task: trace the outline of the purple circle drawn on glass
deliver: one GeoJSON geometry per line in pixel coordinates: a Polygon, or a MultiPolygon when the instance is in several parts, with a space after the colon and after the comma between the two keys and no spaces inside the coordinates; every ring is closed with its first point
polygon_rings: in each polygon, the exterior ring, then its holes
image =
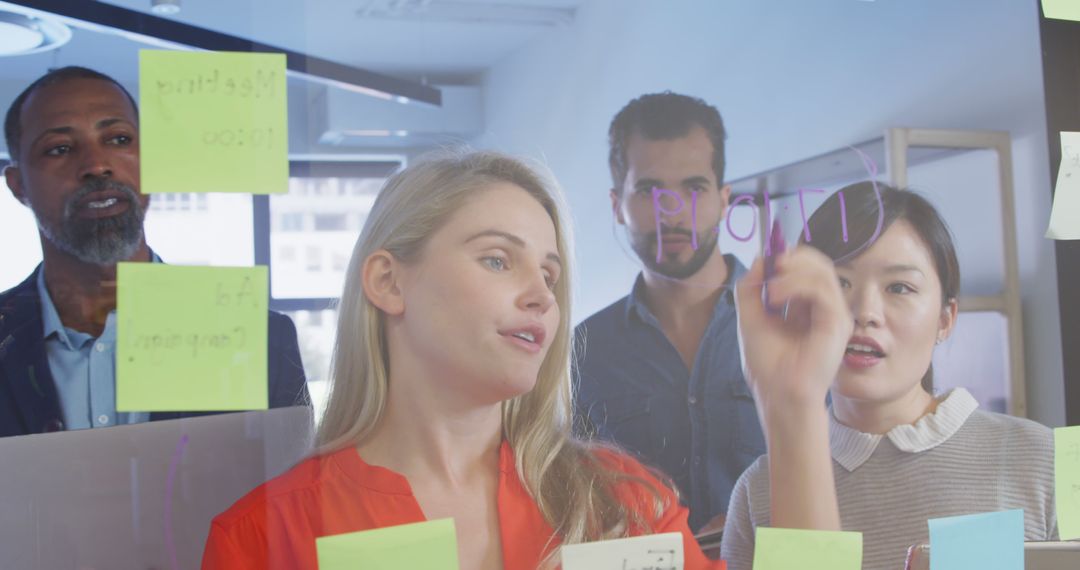
{"type": "Polygon", "coordinates": [[[753,202],[753,196],[748,194],[744,194],[735,198],[731,203],[729,208],[731,211],[742,202],[749,202],[749,205],[754,209],[753,222],[750,231],[745,238],[740,237],[733,232],[731,225],[731,212],[726,217],[726,227],[731,237],[741,242],[746,242],[750,240],[756,231],[758,212],[758,208],[753,202]]]}

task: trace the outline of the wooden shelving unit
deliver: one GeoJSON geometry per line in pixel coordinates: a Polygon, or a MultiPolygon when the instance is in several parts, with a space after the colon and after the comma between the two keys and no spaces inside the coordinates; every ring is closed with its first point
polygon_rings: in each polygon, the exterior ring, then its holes
{"type": "MultiPolygon", "coordinates": [[[[771,199],[781,199],[796,196],[800,188],[822,188],[869,178],[869,171],[879,169],[878,179],[886,176],[889,183],[902,189],[908,186],[908,169],[912,166],[976,150],[989,150],[996,154],[1001,219],[1002,247],[1004,266],[1003,286],[1000,293],[992,295],[961,295],[960,311],[1001,313],[1006,319],[1009,350],[1009,385],[1008,414],[1027,417],[1022,318],[1015,219],[1013,173],[1010,136],[1005,132],[890,128],[880,137],[731,181],[733,196],[746,194],[754,196],[754,202],[761,207],[766,191],[771,199]]],[[[768,220],[761,219],[758,227],[768,227],[768,220]]],[[[759,207],[759,213],[764,219],[764,209],[759,207]]],[[[757,232],[760,239],[767,232],[757,232]]]]}

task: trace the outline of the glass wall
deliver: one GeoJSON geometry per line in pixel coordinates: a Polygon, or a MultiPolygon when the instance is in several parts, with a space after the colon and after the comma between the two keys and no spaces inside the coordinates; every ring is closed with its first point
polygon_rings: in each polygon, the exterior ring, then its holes
{"type": "MultiPolygon", "coordinates": [[[[1001,211],[996,164],[987,152],[974,152],[912,165],[909,184],[941,210],[957,240],[963,297],[996,295],[1005,288],[1002,215],[1016,221],[1026,416],[1050,427],[1064,424],[1060,341],[1052,243],[1043,238],[1051,204],[1036,3],[1005,0],[820,1],[360,0],[0,2],[0,24],[30,17],[61,26],[71,37],[41,35],[34,47],[0,51],[0,106],[4,111],[28,85],[52,69],[79,65],[103,72],[131,94],[141,110],[125,137],[101,134],[118,122],[74,103],[91,99],[74,87],[51,112],[69,121],[49,131],[36,123],[49,109],[45,97],[25,101],[14,118],[21,131],[0,155],[14,186],[0,193],[0,292],[0,356],[0,561],[3,568],[199,568],[214,518],[268,479],[286,491],[303,484],[274,478],[320,452],[315,436],[328,402],[341,298],[354,246],[388,177],[426,155],[461,148],[495,150],[523,158],[558,180],[572,233],[572,306],[558,307],[574,326],[622,300],[648,265],[618,204],[620,175],[612,170],[609,128],[618,111],[642,94],[672,91],[697,97],[720,110],[726,134],[719,184],[753,181],[783,186],[789,166],[879,141],[889,127],[1007,133],[1013,162],[1014,211],[1001,211]],[[143,244],[168,267],[258,270],[255,289],[228,290],[225,273],[213,273],[208,285],[143,287],[135,297],[164,316],[145,319],[123,312],[124,286],[115,263],[74,262],[48,235],[52,227],[102,217],[127,195],[115,186],[86,186],[88,180],[110,177],[150,196],[139,249],[123,260],[148,261],[143,244]],[[121,405],[131,380],[230,385],[240,365],[257,371],[259,405],[222,408],[195,396],[159,397],[152,408],[121,405]],[[150,81],[139,55],[146,50],[193,54],[280,54],[273,83],[242,64],[206,63],[193,75],[161,65],[169,81],[150,81]],[[267,150],[260,121],[278,127],[277,158],[215,166],[175,142],[208,120],[222,128],[196,129],[202,149],[228,157],[244,143],[267,150]],[[124,357],[184,352],[194,355],[181,365],[162,365],[139,378],[124,377],[124,357]],[[270,171],[280,173],[279,188],[257,193],[224,191],[213,182],[232,176],[259,180],[270,171]],[[98,405],[131,420],[116,428],[76,429],[75,415],[97,414],[98,405]],[[154,192],[140,183],[155,171],[195,177],[181,192],[154,192]],[[68,273],[42,279],[56,315],[41,300],[35,269],[44,256],[68,273]],[[179,93],[195,101],[195,111],[172,118],[164,98],[179,93]],[[145,322],[157,327],[136,354],[125,331],[145,322]],[[226,321],[249,292],[259,300],[244,322],[226,321]],[[81,187],[112,192],[91,204],[72,197],[81,187]],[[142,137],[155,121],[173,120],[165,138],[142,137]],[[280,94],[280,113],[263,114],[264,93],[280,94]],[[65,279],[97,291],[92,297],[61,288],[65,279]],[[41,147],[28,133],[41,135],[71,137],[41,147]],[[187,306],[185,292],[218,302],[187,306]],[[240,110],[218,104],[233,96],[246,98],[240,110]],[[70,336],[79,355],[57,352],[70,336]],[[137,138],[122,159],[109,153],[137,138]]],[[[932,353],[937,391],[966,387],[985,411],[1010,411],[1011,340],[1001,311],[978,307],[962,312],[952,336],[932,353]]],[[[765,204],[762,188],[748,182],[732,194],[754,197],[716,214],[719,225],[705,230],[736,269],[761,256],[768,220],[746,203],[765,204]]],[[[794,243],[802,218],[853,177],[820,176],[822,192],[801,201],[787,194],[768,203],[794,243]]],[[[661,421],[658,400],[686,387],[640,398],[628,387],[626,418],[646,418],[636,429],[670,455],[677,446],[650,429],[690,414],[689,407],[661,421]]],[[[755,419],[750,391],[738,386],[701,394],[727,398],[710,413],[755,419]]],[[[713,428],[708,441],[731,441],[729,453],[753,462],[763,446],[736,440],[736,429],[713,428]]],[[[319,514],[310,523],[333,535],[348,530],[319,514]]],[[[422,424],[431,402],[419,398],[407,409],[422,424]]],[[[430,310],[468,309],[464,301],[441,299],[430,310]]],[[[344,344],[339,350],[374,361],[366,347],[344,344]]],[[[707,408],[692,394],[679,392],[679,404],[707,408]]],[[[731,283],[704,283],[720,295],[731,283]]],[[[726,513],[726,496],[708,518],[726,513]]],[[[490,350],[469,362],[495,361],[490,350]]],[[[890,174],[882,153],[879,179],[890,174]]],[[[446,365],[447,386],[459,380],[446,365]]]]}

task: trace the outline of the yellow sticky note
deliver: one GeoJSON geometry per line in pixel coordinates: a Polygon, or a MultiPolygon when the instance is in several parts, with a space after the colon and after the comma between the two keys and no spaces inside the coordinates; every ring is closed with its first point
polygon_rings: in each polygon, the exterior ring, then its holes
{"type": "Polygon", "coordinates": [[[268,284],[266,267],[210,267],[174,266],[157,263],[120,263],[118,267],[117,299],[116,402],[118,411],[210,411],[268,409],[267,363],[268,284]]]}
{"type": "Polygon", "coordinates": [[[168,51],[141,50],[139,59],[141,188],[144,193],[184,192],[285,193],[288,187],[287,117],[285,63],[284,54],[168,51]]]}
{"type": "Polygon", "coordinates": [[[1076,0],[1042,0],[1043,14],[1048,18],[1077,21],[1080,21],[1080,3],[1076,0]]]}
{"type": "Polygon", "coordinates": [[[1055,496],[1059,533],[1061,540],[1071,540],[1080,538],[1080,426],[1074,426],[1054,429],[1055,457],[1055,496]]]}
{"type": "Polygon", "coordinates": [[[1080,132],[1060,132],[1062,155],[1056,183],[1049,225],[1046,238],[1063,240],[1080,239],[1080,132]]]}
{"type": "Polygon", "coordinates": [[[862,570],[862,534],[858,532],[821,531],[757,527],[753,566],[754,570],[790,570],[796,568],[803,570],[862,570]]]}
{"type": "Polygon", "coordinates": [[[316,543],[319,570],[401,570],[459,570],[455,527],[452,519],[437,520],[317,538],[316,543]]]}

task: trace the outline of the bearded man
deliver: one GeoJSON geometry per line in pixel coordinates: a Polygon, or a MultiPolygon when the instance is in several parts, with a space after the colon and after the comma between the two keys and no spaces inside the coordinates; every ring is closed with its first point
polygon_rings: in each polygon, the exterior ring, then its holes
{"type": "MultiPolygon", "coordinates": [[[[4,132],[12,163],[3,171],[7,185],[17,200],[32,210],[39,230],[43,261],[22,284],[0,294],[0,437],[76,429],[96,428],[197,415],[193,412],[117,412],[115,404],[116,266],[118,262],[161,262],[144,241],[143,222],[150,199],[139,191],[139,145],[137,104],[128,91],[113,78],[87,68],[67,67],[50,71],[27,87],[13,102],[5,117],[4,132]]],[[[287,316],[269,312],[268,387],[271,408],[309,403],[294,325],[287,316]]]]}
{"type": "Polygon", "coordinates": [[[581,345],[576,364],[576,416],[594,436],[617,443],[671,478],[690,511],[690,527],[699,532],[721,529],[732,489],[739,476],[766,448],[752,396],[743,378],[738,346],[733,285],[747,269],[733,256],[720,253],[717,230],[728,209],[731,188],[723,183],[725,130],[719,112],[700,99],[668,92],[644,95],[630,102],[614,117],[609,130],[609,164],[614,184],[609,192],[615,223],[625,227],[631,246],[643,265],[630,294],[583,321],[575,331],[581,345]]]}

